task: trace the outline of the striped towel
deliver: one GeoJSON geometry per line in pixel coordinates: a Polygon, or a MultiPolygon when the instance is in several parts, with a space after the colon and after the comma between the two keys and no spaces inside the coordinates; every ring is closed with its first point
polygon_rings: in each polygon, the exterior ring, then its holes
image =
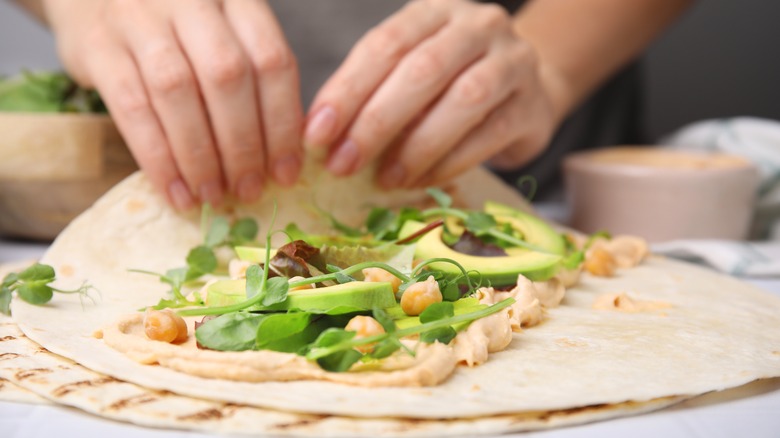
{"type": "Polygon", "coordinates": [[[707,264],[721,271],[740,276],[767,276],[780,277],[780,122],[771,120],[745,117],[703,121],[685,127],[663,140],[662,144],[674,149],[716,151],[740,156],[753,162],[760,171],[761,179],[751,235],[752,242],[741,242],[718,240],[680,240],[654,245],[654,251],[671,256],[707,264]]]}

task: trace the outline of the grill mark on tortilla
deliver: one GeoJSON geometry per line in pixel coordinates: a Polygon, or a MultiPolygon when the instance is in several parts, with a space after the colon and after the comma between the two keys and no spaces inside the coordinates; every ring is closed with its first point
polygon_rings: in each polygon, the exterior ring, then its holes
{"type": "Polygon", "coordinates": [[[15,359],[16,358],[21,357],[21,355],[16,353],[8,352],[9,353],[4,353],[0,354],[0,361],[7,360],[15,359]]]}
{"type": "Polygon", "coordinates": [[[51,391],[52,396],[59,398],[64,396],[82,387],[98,387],[109,383],[120,382],[117,379],[108,376],[92,380],[85,380],[64,384],[51,391]]]}
{"type": "Polygon", "coordinates": [[[0,337],[0,342],[7,341],[12,341],[16,339],[16,337],[14,336],[8,335],[1,338],[0,337]]]}
{"type": "Polygon", "coordinates": [[[213,408],[200,411],[190,414],[177,417],[178,420],[183,421],[203,421],[220,420],[229,416],[235,411],[232,410],[223,412],[223,410],[226,406],[224,405],[220,408],[213,408]]]}
{"type": "Polygon", "coordinates": [[[48,368],[34,368],[32,369],[28,369],[19,371],[14,374],[15,379],[21,381],[35,376],[41,374],[51,373],[53,371],[48,368]]]}
{"type": "Polygon", "coordinates": [[[589,411],[603,409],[609,405],[601,403],[603,404],[598,404],[571,408],[560,410],[544,412],[537,418],[541,421],[548,421],[553,416],[568,416],[586,412],[589,411]]]}
{"type": "Polygon", "coordinates": [[[276,424],[271,426],[271,429],[285,430],[290,429],[306,427],[313,425],[317,423],[325,420],[331,417],[330,415],[311,415],[306,418],[293,422],[276,424]]]}
{"type": "MultiPolygon", "coordinates": [[[[122,399],[107,406],[104,410],[113,410],[118,411],[126,408],[135,406],[156,401],[162,398],[157,394],[148,394],[141,394],[131,397],[122,399]]],[[[120,381],[113,379],[118,382],[120,381]]]]}

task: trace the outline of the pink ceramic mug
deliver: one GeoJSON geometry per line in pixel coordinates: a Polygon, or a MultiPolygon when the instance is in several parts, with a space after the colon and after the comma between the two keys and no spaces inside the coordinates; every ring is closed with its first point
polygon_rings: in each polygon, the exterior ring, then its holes
{"type": "Polygon", "coordinates": [[[571,209],[571,226],[587,233],[603,230],[616,234],[635,234],[654,242],[676,239],[698,238],[745,239],[749,231],[759,179],[758,171],[748,160],[732,155],[687,152],[651,147],[617,147],[572,154],[563,161],[568,203],[571,209]]]}

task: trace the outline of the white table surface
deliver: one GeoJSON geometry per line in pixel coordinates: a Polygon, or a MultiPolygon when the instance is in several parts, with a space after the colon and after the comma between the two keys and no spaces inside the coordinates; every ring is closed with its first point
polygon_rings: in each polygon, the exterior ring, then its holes
{"type": "MultiPolygon", "coordinates": [[[[547,431],[516,435],[525,437],[559,438],[634,437],[645,438],[728,438],[735,437],[780,438],[780,378],[757,382],[721,393],[704,395],[664,410],[648,414],[547,431]]],[[[0,438],[44,438],[77,436],[81,438],[127,438],[131,437],[166,438],[204,437],[208,435],[183,431],[149,429],[107,420],[69,408],[53,406],[0,402],[0,438]]],[[[47,245],[0,240],[0,263],[37,258],[45,251],[47,245]]],[[[751,279],[745,280],[780,296],[780,278],[759,280],[751,279]]]]}

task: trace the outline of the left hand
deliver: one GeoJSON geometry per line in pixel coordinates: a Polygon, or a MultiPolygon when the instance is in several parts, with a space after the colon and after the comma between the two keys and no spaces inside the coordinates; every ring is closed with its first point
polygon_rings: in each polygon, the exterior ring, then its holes
{"type": "Polygon", "coordinates": [[[501,158],[493,165],[509,168],[528,162],[544,149],[557,123],[549,93],[543,86],[538,59],[531,46],[513,31],[511,18],[500,6],[479,4],[464,0],[420,0],[412,2],[369,32],[358,42],[342,65],[320,90],[312,105],[304,140],[309,148],[330,148],[327,168],[336,175],[349,175],[379,156],[378,182],[385,188],[423,186],[443,182],[495,156],[501,158]]]}

